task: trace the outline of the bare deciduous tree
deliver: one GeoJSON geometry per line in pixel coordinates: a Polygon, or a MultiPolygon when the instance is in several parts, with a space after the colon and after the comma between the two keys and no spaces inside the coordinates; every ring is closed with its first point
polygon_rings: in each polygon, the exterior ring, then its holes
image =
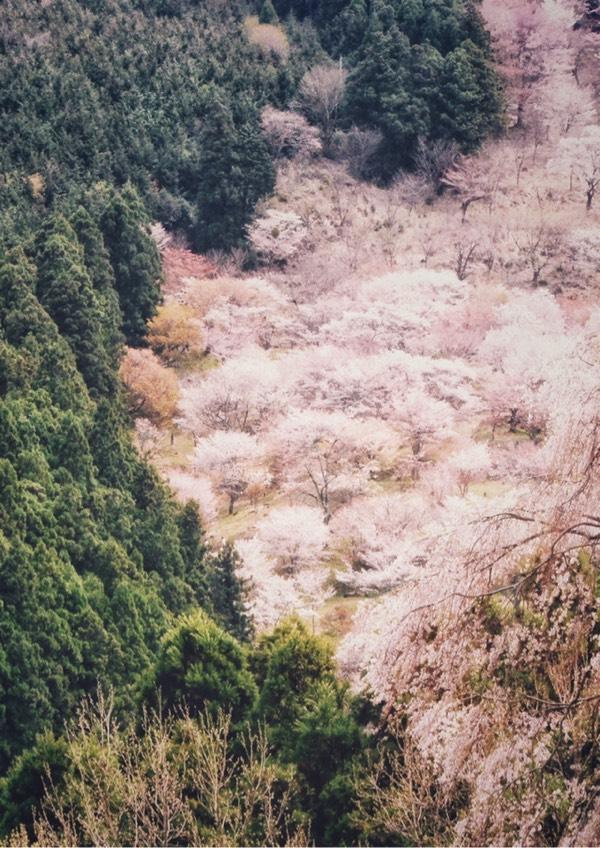
{"type": "Polygon", "coordinates": [[[409,210],[409,215],[417,207],[422,205],[432,198],[435,192],[433,184],[427,177],[422,174],[401,173],[395,179],[390,190],[392,196],[396,202],[406,205],[409,210]]]}
{"type": "Polygon", "coordinates": [[[294,106],[308,118],[308,120],[320,127],[324,146],[327,151],[330,147],[343,101],[347,71],[340,66],[318,65],[307,72],[301,81],[294,106]]]}
{"type": "Polygon", "coordinates": [[[455,256],[455,270],[459,280],[464,281],[468,275],[470,265],[476,256],[478,243],[467,238],[459,240],[454,244],[455,256]]]}
{"type": "Polygon", "coordinates": [[[541,223],[537,226],[524,232],[518,236],[512,236],[522,261],[529,267],[531,274],[531,283],[535,286],[540,284],[542,274],[556,254],[560,243],[560,234],[557,228],[541,223]]]}
{"type": "Polygon", "coordinates": [[[421,137],[418,141],[417,149],[414,159],[414,163],[418,174],[438,191],[443,177],[455,163],[459,155],[459,148],[456,143],[443,140],[428,141],[421,137]]]}
{"type": "MultiPolygon", "coordinates": [[[[120,728],[114,718],[112,700],[100,695],[97,705],[85,705],[76,724],[66,731],[70,766],[60,786],[47,785],[42,807],[35,822],[35,845],[93,845],[170,846],[253,845],[307,845],[309,835],[289,817],[294,784],[291,775],[286,787],[281,769],[272,762],[265,729],[246,734],[235,755],[232,751],[231,720],[227,714],[171,717],[145,715],[141,730],[120,728]]],[[[18,845],[31,844],[22,832],[18,845]]]]}
{"type": "Polygon", "coordinates": [[[376,130],[353,127],[346,133],[337,132],[334,141],[337,156],[347,161],[349,172],[357,179],[368,179],[373,176],[376,166],[375,157],[382,141],[382,134],[376,130]]]}
{"type": "Polygon", "coordinates": [[[458,195],[461,203],[462,221],[465,222],[469,208],[474,203],[482,201],[487,203],[491,211],[501,180],[501,173],[496,163],[491,161],[485,156],[469,157],[463,157],[454,164],[446,173],[441,182],[458,195]]]}

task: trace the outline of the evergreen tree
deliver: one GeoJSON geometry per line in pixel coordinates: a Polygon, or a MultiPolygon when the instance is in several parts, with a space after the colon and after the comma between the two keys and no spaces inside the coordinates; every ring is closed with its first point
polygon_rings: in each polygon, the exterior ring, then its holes
{"type": "Polygon", "coordinates": [[[423,0],[394,0],[394,6],[396,13],[396,17],[399,28],[407,35],[411,42],[418,42],[422,40],[422,33],[421,28],[425,14],[423,0]]]}
{"type": "Polygon", "coordinates": [[[184,562],[186,582],[192,587],[198,603],[205,605],[209,594],[208,567],[207,563],[208,555],[197,507],[193,501],[189,501],[181,509],[177,516],[177,523],[179,534],[180,546],[184,562]]]}
{"type": "Polygon", "coordinates": [[[246,99],[237,103],[234,112],[227,104],[223,92],[212,86],[207,89],[204,124],[199,143],[201,152],[198,166],[201,184],[198,196],[194,243],[197,250],[204,251],[211,249],[229,249],[241,243],[253,216],[256,203],[271,192],[274,186],[274,168],[254,109],[246,99]]]}
{"type": "Polygon", "coordinates": [[[310,634],[304,624],[298,618],[291,618],[281,623],[271,634],[261,637],[251,658],[252,666],[260,691],[258,706],[259,715],[273,729],[272,738],[277,747],[285,747],[294,744],[289,731],[299,716],[312,689],[317,683],[334,679],[334,664],[332,651],[323,639],[310,634]]]}
{"type": "Polygon", "coordinates": [[[347,687],[336,680],[326,679],[315,684],[302,707],[291,732],[291,756],[307,789],[305,803],[310,812],[314,837],[319,845],[333,845],[356,844],[360,836],[351,820],[351,814],[354,809],[354,777],[362,763],[361,755],[367,748],[370,741],[364,730],[363,700],[352,695],[347,687]]]}
{"type": "Polygon", "coordinates": [[[246,610],[245,599],[245,585],[236,573],[240,563],[238,554],[234,546],[230,543],[226,543],[212,555],[210,562],[210,594],[215,615],[220,624],[229,632],[241,641],[248,641],[252,635],[253,630],[251,621],[246,610]]]}
{"type": "Polygon", "coordinates": [[[139,197],[132,185],[128,184],[120,191],[110,190],[101,217],[101,227],[109,253],[124,321],[123,327],[128,343],[137,344],[144,338],[148,321],[154,316],[160,297],[161,264],[158,250],[149,232],[147,217],[139,197]]]}
{"type": "Polygon", "coordinates": [[[499,80],[482,50],[468,40],[460,47],[450,53],[444,61],[438,96],[439,122],[439,134],[447,138],[456,140],[465,152],[473,152],[488,135],[500,132],[503,125],[503,95],[499,80]]]}
{"type": "Polygon", "coordinates": [[[259,15],[259,22],[262,24],[276,24],[278,21],[278,17],[271,0],[263,0],[259,15]]]}
{"type": "Polygon", "coordinates": [[[187,705],[193,714],[206,709],[214,713],[220,709],[231,712],[234,721],[238,722],[247,717],[254,706],[256,699],[256,686],[248,667],[245,651],[233,637],[225,632],[204,613],[199,610],[181,618],[163,639],[158,659],[153,672],[146,677],[143,686],[144,697],[151,703],[159,703],[168,709],[187,705]]]}
{"type": "Polygon", "coordinates": [[[16,758],[5,777],[0,779],[0,834],[9,834],[21,825],[25,826],[29,837],[33,839],[33,819],[34,809],[43,797],[45,789],[49,782],[58,787],[67,768],[67,742],[63,739],[58,739],[48,732],[38,738],[33,746],[16,758]]]}
{"type": "Polygon", "coordinates": [[[111,358],[113,366],[117,366],[123,338],[121,329],[123,321],[116,289],[116,283],[108,251],[105,245],[100,227],[84,207],[79,205],[71,220],[84,253],[85,264],[100,303],[103,327],[104,346],[111,358]]]}
{"type": "Polygon", "coordinates": [[[427,133],[427,112],[422,101],[414,91],[410,72],[411,54],[409,39],[398,30],[392,7],[381,0],[373,5],[366,35],[358,53],[356,63],[348,78],[346,101],[346,113],[348,118],[359,125],[379,128],[383,135],[383,145],[380,155],[381,172],[384,177],[390,177],[399,166],[409,164],[419,136],[427,133]]]}
{"type": "Polygon", "coordinates": [[[439,112],[439,87],[444,65],[444,59],[437,49],[429,44],[414,44],[411,49],[411,70],[412,82],[415,91],[419,92],[419,96],[423,109],[423,137],[434,136],[438,133],[439,112]]]}
{"type": "Polygon", "coordinates": [[[53,215],[48,218],[38,235],[36,249],[36,260],[38,268],[37,287],[37,296],[73,349],[79,369],[90,388],[104,394],[114,391],[116,382],[104,344],[101,309],[85,266],[83,250],[72,227],[62,215],[53,215]]]}
{"type": "Polygon", "coordinates": [[[350,0],[335,18],[331,19],[324,32],[324,42],[329,52],[335,57],[345,57],[350,56],[356,52],[362,43],[368,24],[369,19],[366,0],[350,0]]]}

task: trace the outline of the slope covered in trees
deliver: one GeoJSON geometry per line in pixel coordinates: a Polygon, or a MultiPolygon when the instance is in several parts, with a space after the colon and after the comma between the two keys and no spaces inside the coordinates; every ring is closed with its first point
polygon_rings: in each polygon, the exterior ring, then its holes
{"type": "Polygon", "coordinates": [[[186,0],[55,0],[49,3],[7,1],[0,34],[0,174],[1,242],[11,244],[46,211],[80,199],[81,192],[100,180],[120,185],[130,180],[139,191],[152,217],[187,234],[199,249],[230,248],[240,242],[258,201],[273,190],[274,170],[260,129],[259,110],[267,104],[283,109],[291,101],[308,66],[344,54],[351,73],[347,99],[339,116],[344,128],[354,123],[383,131],[380,173],[410,162],[417,136],[456,138],[465,149],[471,149],[499,127],[501,109],[486,36],[474,5],[455,1],[407,13],[402,4],[350,4],[340,12],[335,35],[322,22],[327,12],[314,9],[317,30],[303,8],[278,7],[279,14],[295,13],[305,19],[248,27],[246,16],[253,10],[240,3],[193,3],[186,0]],[[341,47],[358,13],[365,33],[350,53],[341,47]]]}
{"type": "Polygon", "coordinates": [[[263,0],[254,4],[176,0],[9,0],[0,29],[0,836],[12,845],[573,844],[598,842],[598,409],[597,208],[598,121],[593,87],[595,37],[576,29],[567,1],[480,3],[458,0],[263,0]],[[162,304],[159,244],[167,261],[169,284],[162,304]],[[211,259],[197,259],[178,245],[182,238],[211,259]],[[180,501],[173,499],[157,471],[173,483],[180,501]],[[509,124],[510,133],[480,149],[509,124]]]}
{"type": "MultiPolygon", "coordinates": [[[[122,335],[121,309],[140,322],[157,300],[160,268],[158,254],[131,189],[107,194],[96,218],[81,206],[69,220],[52,214],[26,244],[7,253],[1,263],[0,339],[2,368],[1,431],[2,507],[1,606],[2,652],[0,683],[2,698],[0,758],[3,770],[42,730],[59,729],[84,695],[93,692],[99,684],[118,690],[117,708],[129,709],[138,677],[157,654],[160,639],[176,615],[199,606],[212,611],[211,590],[222,562],[206,550],[196,508],[176,505],[156,474],[135,452],[117,373],[122,335]],[[130,216],[131,234],[123,223],[115,233],[113,219],[125,210],[130,216]],[[126,299],[119,299],[118,280],[127,278],[126,299]]],[[[220,594],[213,612],[231,616],[231,599],[220,594]]]]}
{"type": "MultiPolygon", "coordinates": [[[[339,642],[337,661],[357,687],[366,686],[385,702],[384,736],[371,770],[358,776],[353,788],[366,842],[381,844],[596,844],[599,838],[598,779],[598,467],[599,363],[597,208],[598,111],[593,83],[597,75],[597,40],[572,27],[576,17],[568,3],[484,3],[506,79],[510,132],[475,155],[463,156],[445,143],[417,141],[416,172],[398,174],[390,186],[374,186],[356,176],[364,148],[348,155],[349,170],[315,155],[313,136],[295,119],[267,111],[264,121],[271,146],[280,151],[277,188],[249,233],[266,266],[253,278],[223,265],[216,280],[182,278],[176,296],[192,310],[210,355],[182,369],[176,454],[159,448],[157,461],[181,493],[197,498],[211,534],[234,539],[250,584],[250,604],[259,630],[292,609],[339,642]]],[[[299,90],[300,105],[328,78],[313,73],[299,90]]],[[[324,145],[331,109],[322,112],[321,140],[324,145]]]]}
{"type": "MultiPolygon", "coordinates": [[[[101,805],[102,791],[85,783],[80,755],[98,728],[88,709],[75,731],[72,721],[83,699],[112,691],[109,723],[115,719],[128,743],[143,708],[189,709],[195,731],[223,740],[228,720],[232,720],[232,750],[224,741],[223,757],[240,756],[244,722],[268,724],[270,792],[295,799],[282,820],[250,821],[248,831],[212,812],[197,818],[186,782],[176,785],[191,839],[217,838],[280,841],[310,831],[320,842],[352,839],[350,773],[369,745],[363,730],[369,714],[335,677],[331,651],[293,622],[249,650],[254,624],[248,619],[238,551],[229,544],[208,545],[194,504],[177,504],[147,461],[157,430],[172,418],[179,395],[173,367],[202,352],[202,335],[184,308],[161,308],[161,261],[148,225],[155,219],[202,250],[235,248],[245,241],[258,202],[275,188],[275,165],[260,112],[267,104],[275,114],[291,102],[310,64],[320,62],[328,75],[341,49],[321,26],[321,12],[299,21],[273,5],[169,0],[53,0],[41,3],[8,1],[4,6],[0,28],[0,492],[0,633],[0,827],[5,834],[24,823],[31,837],[98,843],[104,839],[131,840],[131,832],[87,820],[86,796],[101,805]],[[31,815],[49,777],[58,796],[47,797],[36,826],[31,815]],[[308,756],[316,734],[322,756],[308,756]],[[138,417],[134,449],[130,413],[138,417]]],[[[354,121],[375,128],[377,105],[363,113],[347,98],[324,134],[346,133],[354,121]]],[[[384,85],[367,44],[350,62],[378,91],[384,85]]],[[[460,32],[443,55],[470,37],[467,22],[478,17],[459,4],[460,32]]],[[[148,718],[147,737],[182,731],[175,716],[167,733],[160,718],[148,718]]],[[[374,4],[367,12],[375,33],[391,10],[374,4]]],[[[231,479],[228,491],[232,509],[247,485],[231,479]]],[[[414,120],[389,102],[389,124],[414,120]]],[[[320,149],[319,131],[298,120],[301,131],[320,149]]],[[[237,775],[235,807],[243,804],[248,788],[237,775]]],[[[117,770],[107,781],[133,778],[103,752],[117,770]]],[[[239,768],[256,769],[255,754],[249,753],[239,768]]],[[[430,131],[416,123],[406,138],[430,131]]]]}

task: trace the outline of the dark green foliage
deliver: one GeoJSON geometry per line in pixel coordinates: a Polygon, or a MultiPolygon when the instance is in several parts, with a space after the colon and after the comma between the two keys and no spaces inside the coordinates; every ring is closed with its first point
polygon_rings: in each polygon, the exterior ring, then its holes
{"type": "Polygon", "coordinates": [[[187,581],[197,597],[205,597],[211,591],[213,608],[216,603],[216,598],[213,594],[213,589],[209,589],[208,573],[214,568],[212,562],[208,562],[208,552],[196,504],[190,501],[181,508],[176,517],[180,543],[180,547],[187,581]]]}
{"type": "Polygon", "coordinates": [[[237,575],[236,571],[240,563],[239,555],[232,543],[226,543],[212,554],[210,561],[210,595],[212,600],[214,616],[224,628],[242,642],[249,640],[253,632],[252,623],[247,612],[244,598],[245,588],[237,575]]]}
{"type": "Polygon", "coordinates": [[[310,635],[300,620],[292,618],[278,626],[271,634],[261,637],[252,658],[252,666],[260,687],[259,712],[266,722],[276,728],[275,735],[282,734],[281,739],[277,739],[277,743],[286,744],[289,740],[288,729],[293,726],[303,707],[304,701],[313,686],[324,679],[333,679],[334,665],[332,651],[322,639],[310,635]]]}
{"type": "Polygon", "coordinates": [[[278,22],[278,17],[271,0],[263,0],[260,10],[259,17],[259,22],[262,24],[274,24],[278,22]]]}
{"type": "Polygon", "coordinates": [[[260,692],[257,711],[259,718],[267,724],[270,739],[278,756],[283,762],[294,763],[303,788],[302,803],[304,810],[310,814],[312,835],[318,845],[356,844],[359,836],[350,820],[353,804],[352,772],[363,767],[370,742],[364,727],[370,719],[375,720],[377,711],[365,701],[352,695],[336,676],[332,650],[322,638],[310,634],[304,624],[293,617],[279,625],[272,633],[261,638],[252,655],[252,665],[260,692]]]}
{"type": "Polygon", "coordinates": [[[439,124],[435,131],[442,137],[454,139],[460,144],[463,150],[471,152],[477,149],[486,137],[493,133],[498,133],[502,127],[502,94],[499,81],[481,49],[469,40],[445,57],[442,70],[441,81],[438,97],[439,103],[439,124]]]}
{"type": "MultiPolygon", "coordinates": [[[[188,232],[194,228],[194,209],[205,178],[201,163],[207,156],[200,147],[205,119],[205,85],[217,85],[227,109],[235,110],[244,99],[259,108],[268,102],[285,107],[305,69],[304,58],[297,50],[288,66],[276,56],[267,57],[246,39],[240,4],[208,0],[198,3],[187,0],[86,0],[63,0],[43,5],[35,0],[7,0],[2,5],[3,24],[0,40],[0,243],[12,245],[52,207],[76,206],[84,188],[94,191],[99,181],[120,187],[130,180],[136,187],[152,217],[188,232]]],[[[215,232],[221,215],[227,237],[222,242],[240,241],[243,232],[230,233],[232,223],[227,205],[213,206],[215,232]]],[[[238,166],[253,165],[261,157],[250,151],[238,166]]],[[[252,191],[239,189],[245,205],[251,203],[252,191]]],[[[236,126],[244,137],[246,120],[235,118],[236,126]]],[[[275,14],[267,0],[263,15],[275,14]]],[[[233,220],[245,224],[245,214],[233,220]]],[[[207,241],[219,242],[213,233],[207,241]]]]}
{"type": "MultiPolygon", "coordinates": [[[[133,183],[151,217],[190,236],[198,249],[228,249],[242,240],[258,199],[272,191],[273,177],[256,114],[266,102],[285,109],[309,65],[340,58],[354,80],[345,121],[382,129],[385,137],[381,158],[383,175],[412,161],[414,138],[457,138],[466,151],[499,128],[502,109],[497,80],[489,64],[490,46],[475,0],[255,0],[254,9],[265,23],[284,18],[292,51],[287,63],[274,53],[267,56],[246,38],[242,5],[214,0],[198,3],[187,0],[63,0],[43,5],[34,0],[5,0],[0,45],[0,244],[13,246],[52,208],[74,212],[84,192],[98,193],[100,183],[116,186],[133,183]],[[419,70],[423,57],[407,59],[405,38],[411,50],[422,47],[444,60],[461,50],[444,68],[431,58],[432,87],[422,90],[419,70]],[[385,38],[378,57],[376,41],[383,18],[385,38]],[[468,94],[464,98],[455,88],[464,84],[468,94]]],[[[129,315],[125,299],[128,283],[117,273],[128,338],[140,339],[139,316],[152,311],[154,298],[149,288],[134,283],[135,312],[129,315]]]]}
{"type": "Polygon", "coordinates": [[[464,0],[263,0],[253,5],[265,24],[286,18],[291,51],[288,61],[266,54],[245,37],[243,5],[236,2],[181,0],[5,0],[0,35],[0,554],[0,776],[0,835],[21,822],[31,826],[30,806],[39,800],[46,768],[58,783],[65,764],[65,744],[53,736],[99,686],[114,690],[117,715],[129,723],[139,719],[140,696],[171,709],[232,710],[236,732],[245,721],[265,723],[279,773],[297,775],[301,789],[298,813],[314,822],[311,837],[319,844],[355,843],[361,838],[351,825],[353,770],[362,768],[372,742],[365,729],[372,714],[337,680],[331,648],[294,618],[248,648],[252,632],[232,545],[209,551],[194,505],[177,505],[155,472],[136,454],[116,372],[123,343],[141,344],[160,299],[161,261],[148,227],[155,217],[190,236],[197,250],[230,249],[242,243],[258,202],[274,189],[274,171],[260,128],[260,107],[288,105],[308,65],[342,57],[349,74],[344,121],[381,130],[380,171],[384,178],[411,161],[418,139],[454,139],[468,152],[501,127],[501,91],[489,63],[489,42],[474,4],[464,0]]]}
{"type": "MultiPolygon", "coordinates": [[[[83,247],[70,224],[60,215],[50,215],[32,243],[37,267],[17,248],[0,263],[0,357],[3,364],[0,394],[0,774],[43,730],[58,729],[74,712],[82,697],[94,691],[99,683],[116,688],[118,709],[127,713],[133,706],[137,680],[156,660],[161,639],[176,616],[201,606],[211,609],[207,574],[211,564],[195,509],[177,506],[153,470],[140,460],[131,443],[129,424],[117,389],[116,358],[119,330],[114,309],[107,312],[100,304],[115,304],[112,280],[116,277],[92,215],[80,209],[74,217],[83,241],[83,247]]],[[[234,573],[229,574],[231,596],[235,596],[234,573]]]]}
{"type": "Polygon", "coordinates": [[[366,0],[352,0],[331,20],[324,33],[324,40],[328,48],[334,55],[345,56],[352,56],[362,43],[369,23],[368,7],[366,0]]]}
{"type": "Polygon", "coordinates": [[[377,127],[383,133],[384,145],[381,154],[381,171],[388,176],[400,165],[409,163],[419,137],[428,133],[427,114],[422,100],[413,93],[411,74],[411,49],[409,39],[398,30],[391,7],[382,3],[378,10],[372,12],[367,33],[357,55],[356,64],[349,77],[347,88],[347,116],[355,124],[377,127]]]}
{"type": "Polygon", "coordinates": [[[167,709],[187,706],[192,714],[206,709],[215,713],[220,709],[231,712],[233,720],[237,722],[247,717],[253,709],[257,694],[256,685],[249,669],[244,649],[204,613],[197,611],[182,618],[163,640],[155,670],[147,679],[144,686],[145,697],[152,703],[159,703],[167,709]]]}
{"type": "Polygon", "coordinates": [[[45,788],[49,783],[59,787],[62,776],[67,768],[67,755],[68,747],[65,740],[46,733],[38,738],[33,746],[17,758],[4,778],[0,779],[0,834],[10,833],[21,824],[25,826],[32,837],[33,811],[43,797],[45,788]]]}
{"type": "Polygon", "coordinates": [[[425,4],[420,0],[373,0],[365,36],[355,54],[347,86],[346,119],[360,126],[375,127],[382,131],[383,141],[379,159],[381,176],[388,178],[400,167],[410,167],[419,138],[438,138],[456,141],[466,153],[475,150],[489,134],[500,132],[502,125],[503,103],[499,81],[490,64],[488,44],[479,17],[473,7],[456,1],[425,4]]]}
{"type": "Polygon", "coordinates": [[[123,317],[120,307],[114,274],[110,261],[110,256],[105,244],[99,225],[84,206],[79,206],[70,220],[84,252],[85,264],[99,303],[102,319],[103,345],[114,368],[118,364],[123,338],[121,328],[123,324],[123,317]]]}
{"type": "Polygon", "coordinates": [[[72,227],[62,215],[52,215],[45,222],[37,238],[35,257],[38,271],[36,292],[39,300],[73,350],[77,364],[89,388],[101,394],[112,393],[116,384],[114,370],[104,343],[106,334],[103,324],[103,313],[85,264],[84,252],[72,227]]]}
{"type": "Polygon", "coordinates": [[[388,180],[398,168],[411,168],[419,138],[456,141],[464,152],[472,152],[488,136],[502,130],[503,100],[499,82],[491,63],[490,41],[475,0],[328,0],[276,0],[276,9],[280,15],[292,14],[302,19],[309,18],[316,24],[322,44],[332,58],[341,60],[349,72],[346,102],[342,116],[348,127],[353,124],[366,129],[377,128],[384,138],[377,157],[379,177],[388,180]]]}
{"type": "Polygon", "coordinates": [[[198,164],[200,176],[194,237],[194,246],[201,251],[212,249],[230,249],[240,243],[252,218],[256,203],[273,190],[275,179],[274,168],[260,127],[256,111],[249,100],[239,100],[232,110],[228,105],[222,91],[213,86],[206,90],[205,118],[199,140],[201,151],[198,164]]]}
{"type": "Polygon", "coordinates": [[[145,336],[147,322],[154,316],[160,297],[161,264],[158,250],[149,233],[146,213],[134,188],[129,183],[121,192],[108,190],[101,217],[100,224],[115,277],[115,283],[123,316],[123,328],[129,344],[139,343],[145,336]]]}
{"type": "Polygon", "coordinates": [[[377,719],[377,710],[365,700],[352,695],[347,687],[337,679],[331,650],[324,640],[309,633],[305,625],[295,618],[284,621],[270,634],[263,636],[251,652],[249,665],[244,648],[202,613],[194,613],[181,619],[164,638],[154,672],[147,677],[143,688],[144,702],[171,710],[186,704],[192,714],[208,710],[214,713],[220,709],[230,710],[235,724],[241,729],[240,718],[252,719],[265,725],[274,756],[281,765],[295,769],[301,791],[297,801],[302,812],[310,816],[312,837],[318,845],[353,844],[360,836],[352,822],[354,773],[366,765],[372,740],[365,730],[368,721],[377,719]]]}

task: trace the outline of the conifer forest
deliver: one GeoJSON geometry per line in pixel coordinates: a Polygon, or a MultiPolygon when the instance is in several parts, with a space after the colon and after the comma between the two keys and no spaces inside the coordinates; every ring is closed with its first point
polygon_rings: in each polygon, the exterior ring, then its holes
{"type": "Polygon", "coordinates": [[[593,0],[0,0],[0,846],[600,846],[600,6],[593,0]]]}

